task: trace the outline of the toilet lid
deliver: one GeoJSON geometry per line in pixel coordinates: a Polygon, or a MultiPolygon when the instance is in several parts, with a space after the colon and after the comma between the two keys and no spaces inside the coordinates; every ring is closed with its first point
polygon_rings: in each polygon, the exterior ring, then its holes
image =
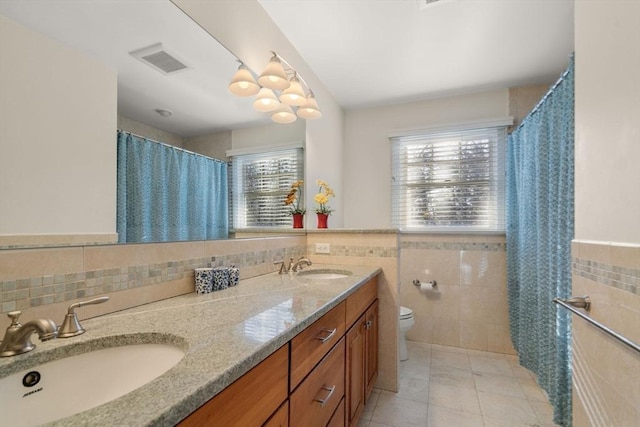
{"type": "Polygon", "coordinates": [[[400,311],[400,318],[403,318],[410,317],[413,315],[413,311],[407,307],[401,306],[400,311]]]}

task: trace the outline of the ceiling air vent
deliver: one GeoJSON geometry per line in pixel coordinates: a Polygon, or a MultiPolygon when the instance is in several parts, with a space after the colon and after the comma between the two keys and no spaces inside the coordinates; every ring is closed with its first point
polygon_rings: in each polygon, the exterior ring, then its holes
{"type": "Polygon", "coordinates": [[[418,5],[419,9],[424,9],[436,3],[442,3],[447,1],[445,0],[417,0],[418,5]]]}
{"type": "Polygon", "coordinates": [[[184,63],[171,54],[163,47],[161,43],[157,43],[157,44],[130,52],[131,55],[154,68],[166,74],[170,74],[189,68],[184,63]]]}

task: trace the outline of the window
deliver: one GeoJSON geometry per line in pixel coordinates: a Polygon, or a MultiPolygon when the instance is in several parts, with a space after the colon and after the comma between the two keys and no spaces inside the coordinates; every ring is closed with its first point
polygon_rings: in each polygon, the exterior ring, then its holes
{"type": "Polygon", "coordinates": [[[392,222],[395,227],[409,231],[504,231],[505,157],[506,123],[501,122],[501,126],[473,129],[425,131],[418,134],[392,137],[392,222]]]}
{"type": "Polygon", "coordinates": [[[303,168],[304,162],[303,151],[302,147],[296,147],[267,152],[246,154],[231,154],[230,169],[230,191],[233,228],[238,229],[260,227],[271,228],[276,227],[291,228],[291,217],[289,213],[289,207],[283,204],[293,182],[304,178],[303,168]]]}

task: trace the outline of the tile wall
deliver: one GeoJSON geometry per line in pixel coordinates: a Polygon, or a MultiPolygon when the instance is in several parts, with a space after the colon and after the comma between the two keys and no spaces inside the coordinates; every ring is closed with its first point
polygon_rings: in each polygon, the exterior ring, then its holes
{"type": "MultiPolygon", "coordinates": [[[[640,426],[640,354],[604,333],[583,319],[573,316],[572,322],[573,336],[573,426],[640,426]]],[[[589,315],[596,320],[631,340],[640,344],[640,246],[626,246],[613,244],[575,241],[572,246],[573,268],[573,295],[589,295],[593,303],[589,315]]]]}
{"type": "Polygon", "coordinates": [[[378,281],[379,313],[379,373],[376,387],[394,392],[398,390],[398,306],[398,234],[394,231],[334,231],[330,230],[320,231],[309,230],[307,236],[307,256],[315,263],[323,264],[366,265],[381,267],[382,271],[378,281]],[[330,243],[330,254],[315,254],[315,243],[330,243]]]}
{"type": "Polygon", "coordinates": [[[400,238],[400,303],[413,310],[416,324],[407,334],[407,339],[430,344],[435,344],[508,354],[515,354],[509,335],[506,277],[506,244],[504,235],[434,235],[402,234],[400,238]],[[438,289],[421,290],[411,283],[416,279],[424,283],[435,280],[438,289]]]}
{"type": "Polygon", "coordinates": [[[237,265],[240,269],[242,279],[275,271],[272,262],[293,257],[300,257],[306,253],[306,236],[294,236],[253,239],[237,239],[213,241],[66,247],[2,250],[0,254],[0,328],[5,329],[9,323],[7,312],[21,309],[23,319],[45,317],[61,322],[68,306],[74,302],[86,300],[99,295],[108,295],[111,299],[106,303],[82,307],[81,318],[87,318],[112,312],[194,291],[193,269],[200,267],[237,265]]]}

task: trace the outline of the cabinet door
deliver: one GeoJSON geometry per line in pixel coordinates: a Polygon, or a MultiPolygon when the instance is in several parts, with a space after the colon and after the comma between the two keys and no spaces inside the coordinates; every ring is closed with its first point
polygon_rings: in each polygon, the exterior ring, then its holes
{"type": "Polygon", "coordinates": [[[289,402],[287,399],[273,415],[262,427],[289,427],[289,402]]]}
{"type": "Polygon", "coordinates": [[[346,335],[346,425],[351,426],[356,425],[365,404],[365,343],[366,345],[365,315],[362,315],[355,323],[346,335]]]}
{"type": "Polygon", "coordinates": [[[376,382],[378,374],[378,331],[379,327],[378,316],[378,300],[376,300],[367,311],[365,315],[366,339],[366,347],[365,368],[366,374],[365,378],[366,386],[366,399],[369,396],[376,382]]]}

